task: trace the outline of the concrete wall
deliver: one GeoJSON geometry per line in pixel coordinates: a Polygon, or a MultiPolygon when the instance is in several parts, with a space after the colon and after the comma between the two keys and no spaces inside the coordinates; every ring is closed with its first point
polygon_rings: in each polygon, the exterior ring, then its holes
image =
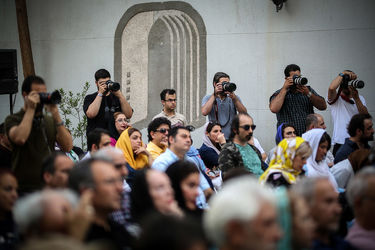
{"type": "MultiPolygon", "coordinates": [[[[367,85],[360,93],[366,98],[369,111],[375,116],[374,86],[373,82],[375,66],[372,60],[375,56],[375,17],[372,12],[375,7],[375,0],[313,0],[289,0],[281,11],[277,13],[271,1],[263,0],[239,0],[235,1],[219,0],[185,0],[201,15],[206,27],[207,37],[207,92],[212,93],[212,78],[215,72],[223,71],[229,74],[234,82],[238,84],[237,92],[257,124],[256,135],[266,150],[273,148],[276,118],[268,109],[268,100],[270,95],[283,84],[283,68],[290,63],[295,63],[301,66],[302,72],[308,78],[311,85],[318,93],[326,97],[329,83],[342,69],[352,69],[367,85]]],[[[114,34],[120,19],[127,9],[136,4],[153,1],[121,0],[80,0],[72,1],[46,0],[27,1],[28,7],[29,23],[36,73],[44,77],[50,90],[62,87],[68,90],[79,91],[86,80],[92,84],[90,91],[95,92],[93,75],[96,70],[103,67],[114,73],[114,34]]],[[[0,0],[0,48],[15,48],[19,50],[15,5],[13,0],[0,0]]],[[[8,96],[0,96],[0,121],[9,114],[8,96]]],[[[328,110],[320,113],[325,117],[329,133],[333,132],[329,110],[328,110]]],[[[201,144],[201,128],[194,132],[194,143],[198,148],[201,144]]],[[[22,96],[18,93],[15,111],[23,105],[22,96]]],[[[18,53],[20,83],[23,80],[20,53],[18,53]]]]}

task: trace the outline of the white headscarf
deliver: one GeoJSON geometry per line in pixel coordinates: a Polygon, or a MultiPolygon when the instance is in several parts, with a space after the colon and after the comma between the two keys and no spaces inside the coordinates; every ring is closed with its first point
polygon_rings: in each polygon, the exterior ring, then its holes
{"type": "Polygon", "coordinates": [[[309,142],[310,145],[312,149],[312,153],[311,155],[307,160],[306,167],[307,165],[307,176],[310,177],[328,177],[331,182],[337,191],[338,187],[338,186],[336,181],[332,173],[331,173],[326,161],[324,159],[319,162],[319,163],[315,161],[319,145],[319,143],[323,135],[326,131],[323,129],[317,128],[308,131],[302,135],[302,138],[309,142]]]}
{"type": "Polygon", "coordinates": [[[204,128],[203,143],[208,147],[214,149],[217,154],[219,155],[220,153],[219,149],[217,149],[210,139],[206,134],[207,127],[209,123],[208,121],[204,126],[204,128]]]}

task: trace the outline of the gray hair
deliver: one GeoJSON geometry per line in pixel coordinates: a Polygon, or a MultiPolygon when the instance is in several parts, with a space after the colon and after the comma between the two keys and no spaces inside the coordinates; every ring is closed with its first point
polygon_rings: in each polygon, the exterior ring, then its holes
{"type": "Polygon", "coordinates": [[[94,153],[95,158],[108,159],[106,160],[111,161],[113,162],[114,158],[114,155],[122,155],[124,154],[122,150],[120,148],[110,147],[106,147],[104,148],[103,148],[94,153]]]}
{"type": "Polygon", "coordinates": [[[362,199],[367,190],[369,185],[368,180],[371,178],[375,177],[375,168],[370,166],[371,167],[366,167],[360,170],[355,176],[349,183],[347,189],[346,195],[349,203],[352,208],[356,199],[362,199]]]}
{"type": "Polygon", "coordinates": [[[316,127],[318,126],[318,118],[314,113],[312,114],[307,115],[306,120],[306,130],[308,130],[311,125],[315,125],[313,126],[316,127]]]}
{"type": "Polygon", "coordinates": [[[209,204],[210,208],[206,210],[203,219],[204,228],[209,238],[219,247],[224,244],[227,237],[225,228],[228,223],[232,221],[247,222],[252,220],[256,217],[263,202],[269,202],[272,204],[276,204],[276,199],[272,191],[267,187],[261,186],[254,177],[246,176],[239,177],[229,180],[219,192],[210,199],[209,204]]]}
{"type": "Polygon", "coordinates": [[[329,181],[329,178],[320,176],[321,177],[306,177],[302,179],[292,186],[291,189],[292,192],[302,196],[308,202],[310,206],[314,203],[315,191],[317,183],[323,180],[325,180],[329,181]]]}
{"type": "Polygon", "coordinates": [[[47,190],[37,191],[19,199],[16,203],[13,210],[14,218],[16,223],[18,227],[19,232],[22,234],[33,231],[38,231],[40,221],[43,216],[44,212],[44,206],[45,202],[49,200],[53,196],[60,196],[67,200],[72,206],[72,207],[76,207],[78,204],[78,198],[76,194],[70,190],[66,189],[55,190],[49,189],[47,190]]]}

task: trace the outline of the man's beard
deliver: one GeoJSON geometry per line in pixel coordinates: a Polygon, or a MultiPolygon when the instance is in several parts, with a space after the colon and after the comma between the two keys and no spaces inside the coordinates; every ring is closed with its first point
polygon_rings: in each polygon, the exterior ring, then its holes
{"type": "Polygon", "coordinates": [[[247,141],[248,141],[252,138],[253,134],[254,133],[251,133],[246,136],[247,141]]]}
{"type": "Polygon", "coordinates": [[[366,144],[370,141],[373,141],[374,139],[374,135],[372,135],[368,137],[361,137],[360,141],[363,143],[367,143],[366,144]]]}

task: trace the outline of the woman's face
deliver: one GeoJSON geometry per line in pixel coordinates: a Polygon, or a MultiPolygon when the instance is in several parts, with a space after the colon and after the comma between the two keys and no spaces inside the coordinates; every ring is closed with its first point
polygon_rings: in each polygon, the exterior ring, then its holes
{"type": "Polygon", "coordinates": [[[294,128],[292,127],[287,127],[284,129],[283,136],[284,140],[286,138],[292,138],[296,137],[296,132],[294,128]]]}
{"type": "Polygon", "coordinates": [[[170,209],[172,205],[176,202],[174,198],[174,193],[168,176],[163,172],[158,171],[154,170],[149,170],[146,175],[146,179],[149,186],[149,192],[154,205],[157,210],[162,213],[166,214],[170,213],[170,209]]]}
{"type": "Polygon", "coordinates": [[[11,211],[14,205],[14,204],[18,197],[17,191],[18,187],[17,179],[10,174],[5,174],[0,177],[0,211],[3,211],[7,212],[11,211]]]}
{"type": "Polygon", "coordinates": [[[130,139],[132,150],[134,151],[138,149],[142,144],[141,136],[140,132],[136,131],[135,131],[130,135],[130,139]]]}
{"type": "Polygon", "coordinates": [[[320,144],[319,143],[318,149],[316,155],[316,159],[315,157],[316,162],[318,162],[322,161],[325,157],[327,153],[328,149],[328,141],[326,141],[324,142],[320,144]]]}
{"type": "Polygon", "coordinates": [[[311,216],[309,208],[305,200],[301,198],[297,198],[295,205],[295,209],[293,216],[293,243],[294,249],[302,249],[306,248],[310,249],[313,241],[315,228],[315,224],[311,216]]]}
{"type": "Polygon", "coordinates": [[[198,189],[199,187],[199,173],[192,173],[182,180],[181,184],[181,188],[186,207],[191,210],[195,210],[196,208],[196,198],[198,197],[199,193],[198,189]]]}
{"type": "Polygon", "coordinates": [[[294,170],[301,171],[303,167],[306,163],[307,157],[302,156],[300,155],[296,155],[293,160],[292,165],[292,167],[294,170]]]}
{"type": "Polygon", "coordinates": [[[209,138],[213,143],[219,143],[218,139],[217,138],[220,133],[222,133],[222,130],[220,126],[219,125],[215,125],[209,133],[207,133],[207,135],[209,138]]]}
{"type": "Polygon", "coordinates": [[[119,114],[116,119],[115,122],[115,126],[118,133],[120,134],[128,127],[128,123],[124,114],[119,114]]]}

